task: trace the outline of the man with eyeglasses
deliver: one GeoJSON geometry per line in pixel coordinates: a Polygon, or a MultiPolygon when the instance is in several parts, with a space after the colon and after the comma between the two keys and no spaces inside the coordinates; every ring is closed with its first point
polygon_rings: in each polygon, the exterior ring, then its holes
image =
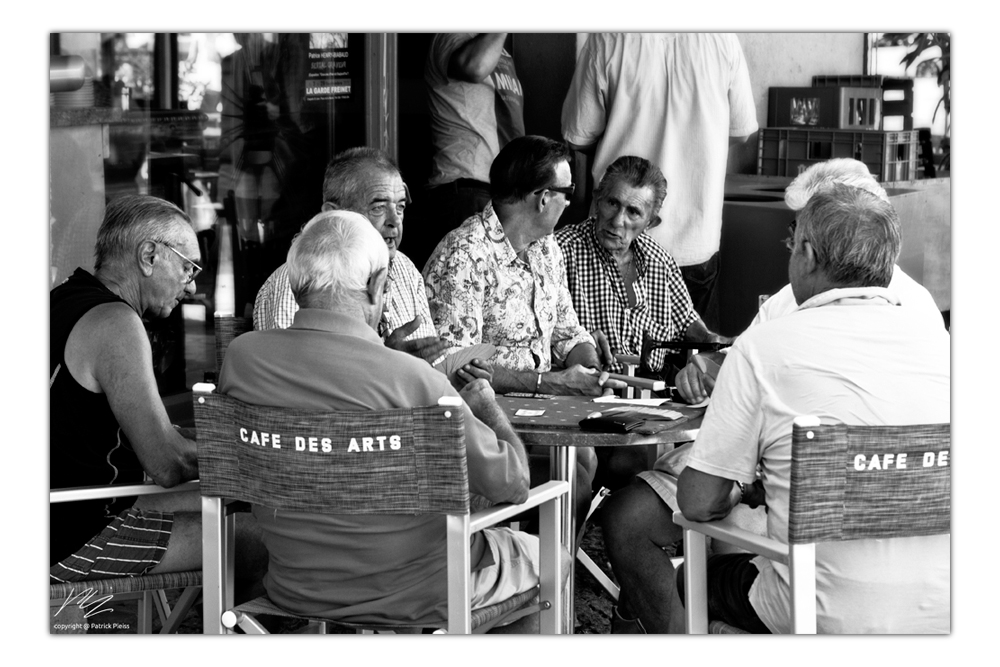
{"type": "MultiPolygon", "coordinates": [[[[328,165],[324,179],[323,191],[324,197],[323,211],[342,209],[361,214],[369,220],[385,241],[391,257],[386,289],[385,310],[377,331],[388,347],[412,354],[433,363],[439,360],[450,345],[437,337],[429,311],[423,280],[420,273],[406,255],[398,251],[403,232],[403,219],[409,195],[398,168],[384,152],[370,147],[359,147],[346,150],[334,156],[328,165]]],[[[298,307],[289,284],[287,267],[284,263],[271,275],[258,292],[254,306],[254,330],[285,328],[291,325],[298,307]]],[[[488,373],[478,367],[468,367],[467,378],[488,377],[488,373]]]]}
{"type": "MultiPolygon", "coordinates": [[[[815,164],[799,175],[786,187],[785,204],[794,211],[801,211],[812,196],[839,183],[863,189],[888,202],[888,195],[871,174],[865,163],[849,158],[837,158],[815,164]]],[[[917,309],[927,327],[943,327],[945,322],[930,292],[895,264],[889,289],[896,293],[904,307],[917,309]]],[[[719,366],[705,364],[699,360],[688,364],[677,376],[677,388],[683,398],[692,403],[700,402],[711,396],[719,366]]],[[[798,307],[789,283],[764,302],[747,330],[762,323],[794,312],[798,307]]],[[[789,228],[789,237],[784,241],[791,252],[796,225],[794,219],[789,228]]],[[[711,352],[703,355],[720,365],[725,359],[725,354],[711,352]]]]}
{"type": "MultiPolygon", "coordinates": [[[[154,197],[133,194],[110,201],[97,236],[94,274],[80,268],[50,292],[50,489],[140,483],[147,477],[166,488],[198,477],[197,446],[171,425],[154,378],[150,343],[143,325],[143,318],[166,318],[185,297],[194,293],[194,279],[201,270],[198,242],[187,215],[173,204],[154,197]]],[[[50,505],[50,577],[55,583],[200,569],[201,563],[200,497],[196,493],[122,498],[50,505]]],[[[246,523],[237,533],[239,558],[237,575],[244,584],[260,580],[267,563],[254,522],[246,523]]]]}
{"type": "MultiPolygon", "coordinates": [[[[613,360],[605,336],[598,331],[597,339],[580,323],[566,284],[565,262],[552,233],[574,190],[566,145],[544,137],[530,135],[513,139],[499,153],[490,168],[491,200],[484,209],[444,237],[423,269],[434,323],[442,339],[459,348],[487,342],[497,347],[490,360],[496,393],[521,392],[540,394],[600,395],[607,389],[624,387],[622,382],[609,379],[605,369],[613,360]]],[[[577,517],[585,517],[596,460],[592,449],[580,448],[578,454],[577,517]]]]}

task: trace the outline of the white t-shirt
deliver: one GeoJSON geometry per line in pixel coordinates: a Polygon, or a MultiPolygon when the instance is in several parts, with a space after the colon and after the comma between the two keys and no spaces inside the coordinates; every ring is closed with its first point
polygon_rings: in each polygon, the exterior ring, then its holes
{"type": "Polygon", "coordinates": [[[562,109],[562,134],[568,142],[585,147],[598,141],[593,173],[596,184],[610,164],[621,155],[633,155],[646,158],[661,168],[668,183],[668,193],[660,212],[663,223],[647,232],[668,250],[681,267],[706,262],[719,249],[725,178],[730,136],[748,136],[758,129],[748,71],[739,41],[733,33],[592,33],[580,53],[571,86],[562,109]]]}
{"type": "MultiPolygon", "coordinates": [[[[787,544],[792,422],[797,415],[815,415],[824,423],[901,425],[950,422],[950,339],[943,326],[927,327],[918,309],[900,307],[886,288],[834,289],[811,298],[791,313],[753,327],[740,337],[723,364],[705,418],[688,460],[688,466],[712,475],[752,483],[759,463],[766,494],[768,536],[787,544]]],[[[824,633],[946,633],[950,631],[950,535],[821,543],[816,547],[818,632],[824,633]]],[[[771,632],[790,632],[788,567],[757,556],[759,574],[750,592],[750,602],[771,632]]]]}
{"type": "MultiPolygon", "coordinates": [[[[887,289],[894,293],[901,305],[907,308],[913,308],[926,318],[926,326],[944,327],[944,321],[938,308],[929,291],[906,274],[897,264],[887,289]]],[[[788,284],[764,302],[748,328],[795,311],[798,307],[790,284],[788,284]]]]}

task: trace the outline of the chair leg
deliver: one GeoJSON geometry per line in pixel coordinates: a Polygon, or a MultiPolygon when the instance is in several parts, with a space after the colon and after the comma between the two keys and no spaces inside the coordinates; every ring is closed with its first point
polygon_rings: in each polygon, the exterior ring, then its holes
{"type": "Polygon", "coordinates": [[[138,601],[137,616],[137,622],[138,626],[137,631],[138,634],[152,634],[153,592],[144,591],[138,601]]]}
{"type": "Polygon", "coordinates": [[[685,611],[688,634],[707,634],[708,630],[707,605],[707,553],[706,536],[685,528],[684,533],[684,548],[685,566],[684,571],[685,601],[685,611]]]}
{"type": "Polygon", "coordinates": [[[161,627],[166,624],[167,620],[171,614],[171,610],[164,590],[158,590],[153,592],[153,601],[160,621],[161,627]]]}
{"type": "Polygon", "coordinates": [[[564,600],[563,595],[562,549],[561,545],[562,525],[561,500],[571,495],[567,493],[542,504],[539,508],[539,550],[540,562],[539,567],[540,579],[539,598],[540,602],[550,601],[550,605],[539,612],[539,634],[561,634],[566,605],[572,607],[572,596],[564,600]]]}
{"type": "Polygon", "coordinates": [[[176,633],[179,626],[201,594],[201,588],[196,586],[192,586],[185,589],[177,601],[170,615],[159,631],[162,634],[171,634],[176,633]]]}

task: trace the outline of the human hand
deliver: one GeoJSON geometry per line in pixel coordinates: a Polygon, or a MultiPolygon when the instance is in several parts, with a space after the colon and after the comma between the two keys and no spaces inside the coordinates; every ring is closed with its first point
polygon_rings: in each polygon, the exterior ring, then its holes
{"type": "Polygon", "coordinates": [[[597,344],[597,351],[602,370],[608,368],[615,363],[615,358],[610,348],[610,345],[606,335],[601,330],[596,330],[591,333],[597,344]]]}
{"type": "Polygon", "coordinates": [[[699,355],[694,355],[691,360],[677,375],[675,381],[678,392],[684,400],[691,404],[700,403],[710,397],[715,385],[715,378],[709,373],[704,359],[699,355]]]}
{"type": "Polygon", "coordinates": [[[609,390],[622,389],[627,386],[623,381],[610,379],[607,371],[599,371],[579,364],[575,364],[566,369],[550,374],[553,389],[550,393],[561,395],[584,395],[599,396],[609,390]]]}
{"type": "Polygon", "coordinates": [[[491,417],[495,411],[499,410],[495,400],[495,394],[491,385],[484,378],[476,378],[464,385],[458,392],[476,417],[488,425],[492,423],[491,417]]]}
{"type": "Polygon", "coordinates": [[[385,341],[386,347],[407,353],[425,360],[432,365],[439,360],[445,351],[450,348],[451,344],[437,337],[432,336],[409,340],[405,340],[408,336],[418,329],[422,320],[418,314],[414,319],[391,332],[385,341]]]}
{"type": "Polygon", "coordinates": [[[456,388],[460,390],[469,383],[477,379],[484,379],[492,386],[493,372],[493,367],[489,362],[479,358],[473,358],[470,363],[466,364],[457,370],[455,374],[457,387],[456,388]]]}

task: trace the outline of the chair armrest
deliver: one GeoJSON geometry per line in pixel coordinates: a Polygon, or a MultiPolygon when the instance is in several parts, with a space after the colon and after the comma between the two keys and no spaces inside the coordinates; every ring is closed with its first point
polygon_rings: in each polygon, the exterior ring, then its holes
{"type": "Polygon", "coordinates": [[[789,546],[762,535],[756,534],[738,527],[733,523],[731,515],[719,520],[708,522],[698,522],[687,520],[679,510],[673,513],[673,521],[675,525],[703,534],[726,543],[735,545],[741,548],[766,557],[772,560],[788,564],[789,546]]]}
{"type": "Polygon", "coordinates": [[[661,380],[654,380],[627,375],[609,373],[609,379],[619,380],[632,387],[653,391],[664,391],[666,388],[666,383],[661,380]]]}
{"type": "Polygon", "coordinates": [[[78,501],[144,495],[157,495],[186,492],[197,492],[201,489],[199,479],[182,483],[170,488],[165,488],[153,483],[135,484],[129,485],[79,487],[64,489],[50,490],[50,503],[73,502],[78,501]]]}
{"type": "Polygon", "coordinates": [[[640,358],[638,355],[622,354],[615,354],[616,361],[623,364],[638,367],[640,363],[640,358]]]}
{"type": "Polygon", "coordinates": [[[502,504],[475,513],[470,516],[471,532],[476,532],[517,515],[526,510],[556,499],[570,491],[569,482],[552,480],[529,490],[528,499],[522,504],[502,504]]]}

